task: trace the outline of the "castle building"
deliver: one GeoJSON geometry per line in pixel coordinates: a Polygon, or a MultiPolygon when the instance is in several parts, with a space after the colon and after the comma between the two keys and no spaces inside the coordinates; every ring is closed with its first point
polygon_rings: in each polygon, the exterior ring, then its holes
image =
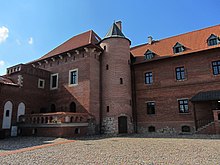
{"type": "Polygon", "coordinates": [[[159,40],[155,40],[150,36],[147,43],[133,47],[130,46],[131,42],[122,32],[122,26],[120,20],[112,25],[105,37],[101,39],[95,32],[91,30],[73,37],[37,60],[24,64],[20,64],[7,68],[7,74],[0,77],[0,136],[7,136],[28,135],[69,137],[98,134],[139,133],[150,133],[193,134],[197,133],[212,134],[220,134],[220,25],[215,26],[159,40]]]}

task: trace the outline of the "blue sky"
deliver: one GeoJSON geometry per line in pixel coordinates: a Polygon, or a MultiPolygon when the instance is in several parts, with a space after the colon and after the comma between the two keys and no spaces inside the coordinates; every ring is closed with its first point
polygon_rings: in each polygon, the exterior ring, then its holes
{"type": "Polygon", "coordinates": [[[183,1],[173,0],[110,0],[26,0],[0,0],[0,75],[4,74],[7,67],[21,63],[25,63],[36,59],[42,56],[57,46],[73,36],[91,29],[95,31],[101,38],[105,35],[114,20],[122,20],[123,32],[132,42],[132,46],[138,45],[146,42],[149,35],[153,36],[154,39],[160,39],[203,28],[215,25],[220,24],[219,8],[220,4],[220,0],[185,0],[183,1]]]}

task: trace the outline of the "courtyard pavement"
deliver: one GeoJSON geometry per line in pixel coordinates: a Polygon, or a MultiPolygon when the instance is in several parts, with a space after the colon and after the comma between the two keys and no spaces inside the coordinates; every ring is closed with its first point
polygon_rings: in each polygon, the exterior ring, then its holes
{"type": "Polygon", "coordinates": [[[129,136],[109,137],[101,136],[73,139],[57,138],[35,137],[20,137],[5,139],[0,139],[0,165],[71,165],[78,164],[95,165],[106,164],[113,165],[111,164],[130,165],[136,164],[151,165],[220,165],[220,136],[210,136],[200,135],[194,136],[190,135],[171,137],[168,136],[130,135],[129,136]]]}

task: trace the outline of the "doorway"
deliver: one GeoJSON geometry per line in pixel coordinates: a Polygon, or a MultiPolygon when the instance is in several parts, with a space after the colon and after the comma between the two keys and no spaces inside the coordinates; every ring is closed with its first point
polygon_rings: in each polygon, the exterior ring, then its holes
{"type": "Polygon", "coordinates": [[[123,133],[127,133],[127,117],[125,116],[122,116],[118,117],[118,132],[119,134],[123,133]]]}

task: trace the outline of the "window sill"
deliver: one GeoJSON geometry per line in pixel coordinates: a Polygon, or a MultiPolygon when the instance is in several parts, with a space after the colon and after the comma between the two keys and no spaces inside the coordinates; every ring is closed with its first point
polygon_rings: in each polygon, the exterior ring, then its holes
{"type": "Polygon", "coordinates": [[[79,84],[70,84],[67,86],[72,87],[77,86],[79,84]]]}
{"type": "Polygon", "coordinates": [[[183,79],[177,80],[176,78],[176,82],[181,82],[189,80],[187,79],[183,79]]]}
{"type": "Polygon", "coordinates": [[[147,114],[147,116],[156,116],[156,114],[147,114]]]}
{"type": "Polygon", "coordinates": [[[151,84],[144,84],[145,86],[149,86],[153,85],[153,83],[151,84]]]}
{"type": "Polygon", "coordinates": [[[190,115],[192,114],[188,112],[184,113],[181,113],[179,112],[180,115],[190,115]]]}
{"type": "Polygon", "coordinates": [[[50,90],[55,90],[59,88],[57,87],[55,88],[50,88],[50,90]]]}

